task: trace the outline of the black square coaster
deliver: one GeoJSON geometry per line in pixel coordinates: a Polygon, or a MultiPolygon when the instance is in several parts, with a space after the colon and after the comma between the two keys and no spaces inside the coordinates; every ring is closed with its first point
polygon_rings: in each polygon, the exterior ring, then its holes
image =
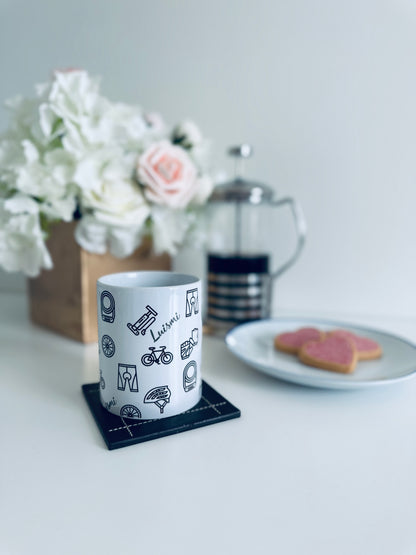
{"type": "Polygon", "coordinates": [[[202,381],[202,397],[200,402],[193,408],[179,415],[156,420],[133,420],[111,414],[101,406],[99,398],[99,383],[86,384],[82,386],[83,393],[105,442],[110,450],[123,447],[182,432],[239,417],[241,414],[240,410],[233,405],[204,381],[202,381]]]}

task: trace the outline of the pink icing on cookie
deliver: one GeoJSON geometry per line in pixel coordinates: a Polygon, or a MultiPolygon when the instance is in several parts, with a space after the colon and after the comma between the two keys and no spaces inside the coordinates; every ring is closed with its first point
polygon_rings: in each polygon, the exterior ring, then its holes
{"type": "Polygon", "coordinates": [[[340,337],[344,337],[348,338],[353,341],[355,345],[358,352],[359,353],[371,351],[377,351],[380,349],[380,345],[375,341],[369,338],[357,335],[352,332],[345,330],[334,330],[331,335],[340,337]]]}
{"type": "Polygon", "coordinates": [[[342,365],[350,365],[354,360],[355,354],[354,347],[346,338],[335,335],[331,335],[320,341],[311,341],[302,347],[302,352],[312,358],[330,363],[342,365]]]}
{"type": "Polygon", "coordinates": [[[315,340],[319,340],[322,334],[318,329],[310,327],[304,327],[306,328],[301,328],[294,332],[285,332],[279,335],[278,338],[280,342],[290,347],[299,348],[308,341],[315,340]]]}

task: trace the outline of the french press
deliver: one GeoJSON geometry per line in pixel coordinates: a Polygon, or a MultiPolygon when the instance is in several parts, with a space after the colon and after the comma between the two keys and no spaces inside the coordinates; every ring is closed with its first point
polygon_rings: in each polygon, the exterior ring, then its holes
{"type": "Polygon", "coordinates": [[[291,196],[275,200],[273,190],[264,184],[245,180],[242,176],[242,166],[244,161],[252,155],[253,150],[250,145],[244,144],[229,149],[229,154],[236,159],[236,175],[233,181],[217,186],[210,197],[208,207],[207,299],[206,316],[206,329],[216,335],[223,335],[234,326],[246,322],[270,317],[272,297],[272,288],[274,280],[292,266],[299,257],[305,241],[306,225],[300,205],[291,196]],[[293,254],[276,269],[272,268],[273,245],[276,241],[273,231],[273,223],[276,217],[274,210],[285,206],[290,209],[294,220],[296,236],[296,245],[293,254]]]}

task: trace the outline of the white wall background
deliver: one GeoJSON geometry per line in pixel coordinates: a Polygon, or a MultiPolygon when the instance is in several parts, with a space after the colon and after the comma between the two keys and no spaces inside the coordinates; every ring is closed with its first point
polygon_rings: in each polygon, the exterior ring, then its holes
{"type": "MultiPolygon", "coordinates": [[[[76,65],[102,76],[102,92],[113,100],[138,103],[148,110],[160,111],[170,124],[190,116],[213,141],[215,163],[231,172],[233,168],[223,153],[228,145],[244,141],[253,143],[257,152],[249,167],[249,176],[273,185],[280,195],[293,195],[302,204],[308,221],[308,242],[299,263],[276,283],[275,307],[315,311],[416,316],[416,68],[416,2],[410,0],[39,0],[0,0],[0,99],[33,92],[33,84],[47,79],[52,69],[76,65]]],[[[0,289],[24,290],[24,278],[0,273],[0,289]]],[[[189,267],[198,253],[187,252],[177,262],[189,267]]],[[[275,241],[283,250],[287,241],[278,226],[275,241]]],[[[0,112],[0,130],[7,126],[7,113],[0,112]]]]}

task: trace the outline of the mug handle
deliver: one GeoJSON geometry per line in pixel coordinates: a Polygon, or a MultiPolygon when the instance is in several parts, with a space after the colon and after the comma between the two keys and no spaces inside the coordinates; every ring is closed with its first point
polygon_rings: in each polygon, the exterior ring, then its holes
{"type": "Polygon", "coordinates": [[[305,219],[302,207],[291,197],[284,197],[284,198],[273,202],[273,205],[278,207],[280,206],[289,205],[290,209],[291,209],[294,220],[297,237],[297,243],[295,251],[289,259],[278,268],[275,272],[271,273],[270,277],[274,280],[282,274],[294,264],[298,258],[304,246],[307,228],[305,219]]]}

